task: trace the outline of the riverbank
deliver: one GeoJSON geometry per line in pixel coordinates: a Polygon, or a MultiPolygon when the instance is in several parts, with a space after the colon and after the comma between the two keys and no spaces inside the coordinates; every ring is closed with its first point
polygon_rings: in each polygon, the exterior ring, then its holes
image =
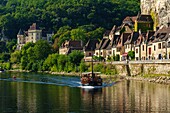
{"type": "Polygon", "coordinates": [[[147,77],[147,78],[139,76],[133,77],[125,76],[121,76],[120,79],[129,80],[142,81],[150,82],[154,83],[163,84],[170,85],[170,77],[166,76],[152,77],[147,77]]]}

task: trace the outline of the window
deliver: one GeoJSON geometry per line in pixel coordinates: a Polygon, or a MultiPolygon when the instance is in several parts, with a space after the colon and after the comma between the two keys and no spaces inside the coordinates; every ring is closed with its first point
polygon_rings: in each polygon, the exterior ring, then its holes
{"type": "Polygon", "coordinates": [[[111,51],[109,51],[109,55],[111,55],[111,51]]]}
{"type": "Polygon", "coordinates": [[[161,49],[161,43],[158,44],[158,49],[161,49]]]}
{"type": "Polygon", "coordinates": [[[96,55],[98,55],[98,52],[96,52],[96,55]]]}
{"type": "Polygon", "coordinates": [[[92,53],[89,53],[89,56],[92,56],[92,53]]]}
{"type": "Polygon", "coordinates": [[[99,54],[102,55],[102,52],[99,54]]]}
{"type": "Polygon", "coordinates": [[[164,41],[162,44],[162,48],[165,48],[166,47],[166,43],[164,41]]]}
{"type": "Polygon", "coordinates": [[[168,48],[170,46],[170,42],[168,42],[168,48]]]}
{"type": "Polygon", "coordinates": [[[138,53],[138,49],[136,49],[136,53],[138,53]]]}
{"type": "Polygon", "coordinates": [[[143,44],[142,49],[144,52],[144,46],[143,44]]]}
{"type": "Polygon", "coordinates": [[[156,51],[156,46],[154,44],[154,51],[156,51]]]}
{"type": "Polygon", "coordinates": [[[113,54],[115,54],[115,50],[113,50],[113,54]]]}
{"type": "Polygon", "coordinates": [[[151,48],[149,48],[149,55],[151,55],[151,48]]]}

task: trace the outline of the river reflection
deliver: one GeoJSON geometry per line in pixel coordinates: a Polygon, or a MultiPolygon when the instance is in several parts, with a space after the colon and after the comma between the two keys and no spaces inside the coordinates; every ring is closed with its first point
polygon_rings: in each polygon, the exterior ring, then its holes
{"type": "MultiPolygon", "coordinates": [[[[170,112],[170,86],[145,82],[126,81],[122,81],[118,83],[113,86],[100,89],[91,90],[89,89],[83,89],[76,87],[71,87],[52,83],[47,84],[42,82],[30,82],[22,82],[21,80],[17,81],[8,80],[12,75],[12,74],[7,77],[0,75],[1,78],[6,78],[0,80],[0,113],[147,113],[165,113],[170,112]]],[[[43,75],[43,78],[48,78],[48,80],[52,80],[57,77],[53,76],[43,75]]],[[[77,81],[78,83],[78,78],[73,77],[68,81],[77,81]]],[[[66,78],[60,78],[60,80],[66,78]]],[[[35,77],[38,79],[39,76],[35,77]]]]}

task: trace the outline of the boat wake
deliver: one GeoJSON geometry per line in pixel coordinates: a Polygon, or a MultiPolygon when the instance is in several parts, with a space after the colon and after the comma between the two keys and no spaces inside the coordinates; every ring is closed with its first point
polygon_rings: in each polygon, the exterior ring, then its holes
{"type": "Polygon", "coordinates": [[[76,87],[86,89],[93,89],[107,87],[113,86],[115,84],[114,82],[110,83],[103,83],[103,85],[101,86],[82,86],[80,81],[79,77],[73,77],[57,76],[19,76],[18,78],[18,76],[14,78],[14,77],[7,76],[5,77],[0,77],[0,81],[18,82],[25,83],[39,84],[43,84],[54,85],[61,86],[76,87]]]}

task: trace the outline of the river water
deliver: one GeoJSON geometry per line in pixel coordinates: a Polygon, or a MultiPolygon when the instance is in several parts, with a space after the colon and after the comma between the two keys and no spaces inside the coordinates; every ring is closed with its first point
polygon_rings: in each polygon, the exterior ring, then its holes
{"type": "Polygon", "coordinates": [[[122,81],[117,83],[112,86],[98,89],[83,89],[78,87],[80,83],[79,77],[68,77],[49,75],[45,74],[25,73],[9,73],[0,73],[0,113],[147,113],[170,113],[170,85],[164,85],[145,82],[129,81],[122,81]],[[13,78],[14,75],[17,78],[13,78]]]}

